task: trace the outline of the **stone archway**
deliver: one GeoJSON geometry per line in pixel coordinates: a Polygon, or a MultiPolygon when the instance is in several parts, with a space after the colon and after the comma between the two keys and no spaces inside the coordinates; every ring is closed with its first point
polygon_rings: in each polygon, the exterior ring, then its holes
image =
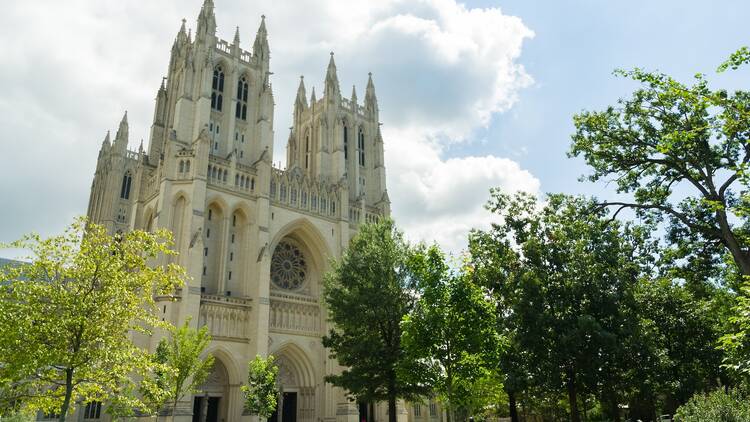
{"type": "Polygon", "coordinates": [[[221,360],[216,358],[211,372],[204,382],[198,388],[198,393],[195,394],[193,400],[193,422],[223,422],[227,421],[228,415],[229,389],[229,378],[227,369],[221,360]]]}
{"type": "Polygon", "coordinates": [[[274,353],[279,370],[278,379],[278,386],[281,393],[280,402],[277,407],[276,421],[269,417],[269,422],[311,422],[315,420],[316,408],[315,379],[312,364],[303,350],[293,343],[287,343],[274,353]],[[294,414],[290,415],[291,410],[294,414]]]}

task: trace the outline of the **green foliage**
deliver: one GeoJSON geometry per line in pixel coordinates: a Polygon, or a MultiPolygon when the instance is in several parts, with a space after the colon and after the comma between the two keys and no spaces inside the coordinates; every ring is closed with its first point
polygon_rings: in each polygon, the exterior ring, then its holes
{"type": "Polygon", "coordinates": [[[675,420],[682,422],[704,422],[708,421],[717,422],[746,422],[750,421],[750,402],[747,397],[737,392],[727,392],[720,389],[706,394],[700,394],[693,397],[684,405],[679,408],[675,416],[675,420]]]}
{"type": "Polygon", "coordinates": [[[133,375],[145,375],[150,363],[147,353],[132,344],[130,335],[132,331],[147,333],[151,327],[162,325],[157,316],[152,294],[167,295],[183,282],[183,270],[175,265],[153,266],[148,264],[161,256],[171,254],[171,234],[165,230],[152,233],[135,231],[113,237],[102,227],[79,219],[61,235],[44,239],[33,233],[9,246],[30,250],[32,254],[30,263],[17,266],[7,266],[0,270],[0,354],[4,361],[0,368],[0,391],[27,410],[60,413],[63,421],[71,403],[94,401],[109,401],[115,397],[134,408],[144,405],[135,397],[125,397],[121,393],[132,389],[133,375]]]}
{"type": "MultiPolygon", "coordinates": [[[[750,210],[748,192],[750,149],[747,141],[750,134],[750,91],[739,91],[711,90],[705,75],[697,74],[692,85],[683,84],[666,75],[637,69],[630,71],[616,71],[618,75],[632,79],[642,85],[627,99],[620,99],[618,106],[595,112],[586,111],[574,116],[575,132],[569,156],[582,156],[594,171],[587,179],[613,181],[619,192],[632,194],[632,202],[609,202],[613,207],[634,209],[639,216],[652,221],[669,220],[668,239],[672,264],[708,277],[701,281],[721,281],[715,268],[724,265],[722,255],[729,252],[740,274],[750,275],[750,234],[745,218],[750,210]]],[[[746,61],[749,55],[746,48],[734,54],[729,63],[734,66],[746,61]]]]}
{"type": "Polygon", "coordinates": [[[513,391],[531,383],[552,394],[559,393],[563,385],[568,396],[572,420],[578,420],[578,393],[587,392],[617,404],[624,386],[626,368],[635,363],[629,360],[629,353],[621,347],[622,341],[633,333],[637,324],[626,315],[633,303],[633,289],[642,275],[653,264],[647,230],[608,219],[604,210],[590,200],[551,194],[543,206],[531,195],[521,193],[511,196],[494,190],[488,208],[499,216],[502,223],[493,226],[491,232],[472,232],[470,248],[476,276],[496,297],[501,328],[510,343],[508,352],[502,355],[503,360],[524,366],[510,371],[525,379],[508,380],[513,384],[513,391]]]}
{"type": "Polygon", "coordinates": [[[346,390],[353,396],[362,401],[389,401],[389,418],[394,422],[396,417],[395,399],[418,400],[420,395],[428,392],[427,387],[417,380],[423,379],[424,369],[409,357],[402,346],[401,340],[402,334],[401,321],[414,307],[416,282],[414,269],[410,267],[410,258],[413,252],[391,220],[384,219],[377,223],[363,225],[339,261],[333,262],[331,271],[326,275],[324,296],[329,313],[329,318],[334,327],[323,340],[323,344],[345,369],[340,373],[326,376],[327,381],[346,390]]]}
{"type": "Polygon", "coordinates": [[[721,72],[725,71],[730,68],[734,70],[745,64],[750,63],[750,49],[747,47],[741,47],[730,56],[730,58],[719,66],[717,71],[721,72]]]}
{"type": "Polygon", "coordinates": [[[677,404],[686,402],[692,395],[716,387],[716,380],[729,381],[721,367],[723,353],[716,347],[729,311],[725,299],[720,291],[713,292],[710,298],[697,297],[687,286],[664,279],[651,280],[643,279],[635,289],[636,306],[631,310],[631,318],[636,318],[638,322],[637,332],[622,346],[632,351],[634,360],[631,368],[627,372],[628,398],[631,418],[649,419],[659,410],[665,413],[673,413],[677,404]]]}
{"type": "Polygon", "coordinates": [[[419,279],[419,300],[411,313],[403,319],[403,343],[408,353],[416,359],[421,360],[427,369],[433,390],[451,412],[475,413],[498,401],[498,391],[502,393],[502,385],[495,373],[500,342],[496,327],[494,306],[482,289],[472,282],[471,277],[463,273],[451,274],[438,247],[417,248],[409,264],[419,279]]]}
{"type": "Polygon", "coordinates": [[[241,386],[245,399],[245,409],[254,415],[259,415],[260,417],[267,418],[271,416],[276,408],[279,393],[277,385],[278,367],[275,363],[272,354],[265,359],[258,355],[248,365],[248,385],[241,386]]]}
{"type": "Polygon", "coordinates": [[[211,339],[207,325],[196,330],[190,326],[190,318],[181,327],[169,327],[170,336],[161,340],[153,357],[154,369],[151,376],[144,380],[141,389],[144,396],[148,399],[149,407],[156,411],[168,402],[172,405],[173,414],[178,402],[183,396],[197,392],[197,387],[204,382],[214,365],[214,357],[210,354],[205,356],[206,349],[210,343],[211,339]]]}

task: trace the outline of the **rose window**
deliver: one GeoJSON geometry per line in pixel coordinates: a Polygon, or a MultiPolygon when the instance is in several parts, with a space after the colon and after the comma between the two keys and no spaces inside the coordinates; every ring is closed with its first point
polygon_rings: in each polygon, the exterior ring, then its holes
{"type": "Polygon", "coordinates": [[[271,264],[271,280],[273,284],[282,289],[292,290],[300,288],[305,280],[307,271],[305,257],[298,247],[290,243],[281,241],[277,246],[273,254],[271,264]]]}

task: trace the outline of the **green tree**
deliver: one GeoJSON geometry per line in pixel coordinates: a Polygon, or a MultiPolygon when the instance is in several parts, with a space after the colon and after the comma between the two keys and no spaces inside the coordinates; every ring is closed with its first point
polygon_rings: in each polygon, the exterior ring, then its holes
{"type": "MultiPolygon", "coordinates": [[[[61,235],[45,239],[32,233],[10,246],[29,250],[33,255],[29,264],[3,267],[0,275],[0,390],[20,393],[15,399],[22,402],[25,409],[60,414],[60,421],[64,421],[73,403],[93,401],[107,401],[123,391],[123,386],[131,384],[134,374],[142,374],[149,366],[148,353],[132,344],[131,332],[148,332],[149,328],[159,324],[152,294],[169,294],[183,282],[183,270],[175,265],[153,266],[148,264],[163,255],[171,254],[171,235],[166,231],[151,233],[136,231],[110,237],[103,227],[78,219],[61,235]]],[[[135,398],[129,398],[131,407],[138,407],[142,404],[135,398]]]]}
{"type": "MultiPolygon", "coordinates": [[[[602,111],[586,111],[574,116],[575,131],[569,156],[582,156],[594,172],[587,179],[613,181],[619,193],[632,194],[632,201],[612,201],[604,204],[617,207],[616,213],[625,208],[634,209],[638,215],[658,220],[666,217],[669,221],[668,234],[678,262],[689,268],[723,263],[719,256],[728,251],[742,276],[750,275],[750,233],[746,218],[750,210],[748,192],[748,166],[750,162],[750,91],[711,90],[705,75],[697,74],[692,85],[684,84],[667,75],[635,69],[631,71],[617,70],[615,74],[633,79],[641,85],[630,97],[602,111]]],[[[723,68],[736,67],[747,61],[747,51],[739,50],[723,68]]]]}
{"type": "MultiPolygon", "coordinates": [[[[424,363],[429,373],[433,390],[448,409],[451,421],[455,421],[471,412],[478,412],[490,404],[489,400],[496,399],[498,395],[488,393],[486,380],[494,378],[492,373],[497,367],[496,363],[500,342],[496,328],[494,306],[481,288],[472,282],[471,277],[464,273],[451,273],[439,249],[435,246],[425,249],[418,249],[412,258],[411,265],[420,283],[418,287],[420,297],[414,309],[403,319],[403,342],[407,352],[424,363]]],[[[495,387],[501,389],[501,384],[497,383],[495,387]]]]}
{"type": "Polygon", "coordinates": [[[270,417],[276,409],[279,392],[277,384],[277,380],[279,368],[274,361],[274,356],[270,355],[265,359],[258,355],[248,365],[248,385],[241,386],[245,399],[245,409],[252,414],[265,418],[270,417]]]}
{"type": "Polygon", "coordinates": [[[675,416],[680,422],[703,422],[707,421],[724,422],[739,422],[750,421],[750,401],[748,401],[747,396],[734,391],[725,392],[722,388],[709,393],[697,395],[684,405],[679,408],[675,416]]]}
{"type": "Polygon", "coordinates": [[[498,299],[498,314],[505,322],[504,329],[515,331],[508,337],[513,354],[502,356],[528,362],[527,380],[553,395],[563,386],[567,394],[571,417],[574,422],[580,421],[579,400],[585,394],[596,394],[611,411],[613,420],[619,420],[619,405],[625,356],[618,343],[631,332],[634,322],[627,319],[626,309],[632,305],[632,290],[651,261],[645,242],[646,232],[638,227],[624,226],[607,218],[604,211],[591,200],[552,194],[543,205],[530,195],[522,193],[510,196],[494,189],[488,208],[499,216],[502,223],[494,225],[490,232],[473,232],[471,243],[472,260],[477,272],[498,299]]]}
{"type": "Polygon", "coordinates": [[[405,351],[401,342],[402,335],[401,320],[413,309],[415,301],[415,282],[413,272],[409,265],[412,250],[390,219],[384,219],[377,223],[362,225],[339,262],[333,262],[331,271],[326,274],[324,298],[333,327],[323,340],[323,344],[345,369],[340,374],[326,376],[327,381],[346,390],[360,401],[388,401],[389,422],[396,422],[396,401],[400,398],[415,400],[429,391],[419,380],[422,369],[405,351]]]}
{"type": "Polygon", "coordinates": [[[144,384],[143,392],[150,400],[152,407],[158,409],[166,403],[170,404],[173,420],[178,402],[186,395],[195,393],[199,385],[204,382],[214,365],[214,356],[205,354],[206,349],[210,343],[211,339],[207,325],[196,330],[190,326],[189,318],[182,326],[169,328],[170,334],[169,338],[163,338],[158,345],[154,358],[156,368],[149,382],[144,384]]]}

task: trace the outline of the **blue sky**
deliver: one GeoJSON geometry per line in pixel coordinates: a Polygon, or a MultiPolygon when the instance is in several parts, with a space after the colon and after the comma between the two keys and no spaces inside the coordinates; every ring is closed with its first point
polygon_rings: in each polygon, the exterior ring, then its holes
{"type": "MultiPolygon", "coordinates": [[[[482,209],[491,186],[511,191],[584,193],[603,197],[613,194],[605,187],[576,181],[587,169],[580,160],[566,158],[575,112],[602,108],[633,91],[635,85],[611,74],[617,67],[658,69],[687,82],[695,72],[706,72],[717,84],[729,88],[750,88],[750,67],[716,77],[712,72],[732,51],[748,43],[750,2],[653,0],[606,1],[602,0],[541,1],[373,0],[215,0],[219,37],[230,41],[238,25],[243,49],[250,49],[262,13],[267,17],[276,106],[274,160],[282,162],[299,75],[304,75],[309,94],[313,85],[320,96],[330,51],[335,51],[342,92],[348,94],[355,83],[361,100],[368,72],[372,70],[381,110],[389,190],[394,216],[411,239],[437,242],[452,253],[462,250],[469,229],[486,227],[495,218],[482,209]]],[[[32,230],[47,235],[60,232],[75,216],[85,213],[99,146],[107,130],[115,130],[124,110],[128,109],[132,150],[148,134],[155,92],[167,68],[170,47],[183,17],[192,29],[203,0],[162,0],[155,2],[108,0],[8,0],[0,17],[0,124],[0,203],[0,242],[13,240],[32,230]]]]}
{"type": "Polygon", "coordinates": [[[612,75],[613,69],[638,67],[661,71],[688,83],[696,72],[706,73],[718,86],[747,90],[750,86],[750,67],[716,76],[715,69],[732,52],[741,46],[750,44],[750,31],[747,23],[750,16],[750,1],[646,1],[642,0],[614,1],[581,0],[567,1],[534,1],[514,0],[498,1],[467,1],[472,7],[492,7],[498,3],[505,13],[518,16],[536,33],[535,38],[525,43],[520,61],[536,83],[522,92],[519,100],[509,112],[495,115],[488,129],[478,130],[475,136],[489,142],[465,144],[451,150],[449,154],[493,153],[512,157],[541,181],[542,192],[564,192],[603,196],[611,194],[602,184],[577,183],[578,176],[587,172],[587,168],[581,159],[569,159],[565,157],[573,131],[572,116],[583,109],[594,110],[615,104],[617,99],[628,95],[635,87],[634,83],[612,75]]]}

